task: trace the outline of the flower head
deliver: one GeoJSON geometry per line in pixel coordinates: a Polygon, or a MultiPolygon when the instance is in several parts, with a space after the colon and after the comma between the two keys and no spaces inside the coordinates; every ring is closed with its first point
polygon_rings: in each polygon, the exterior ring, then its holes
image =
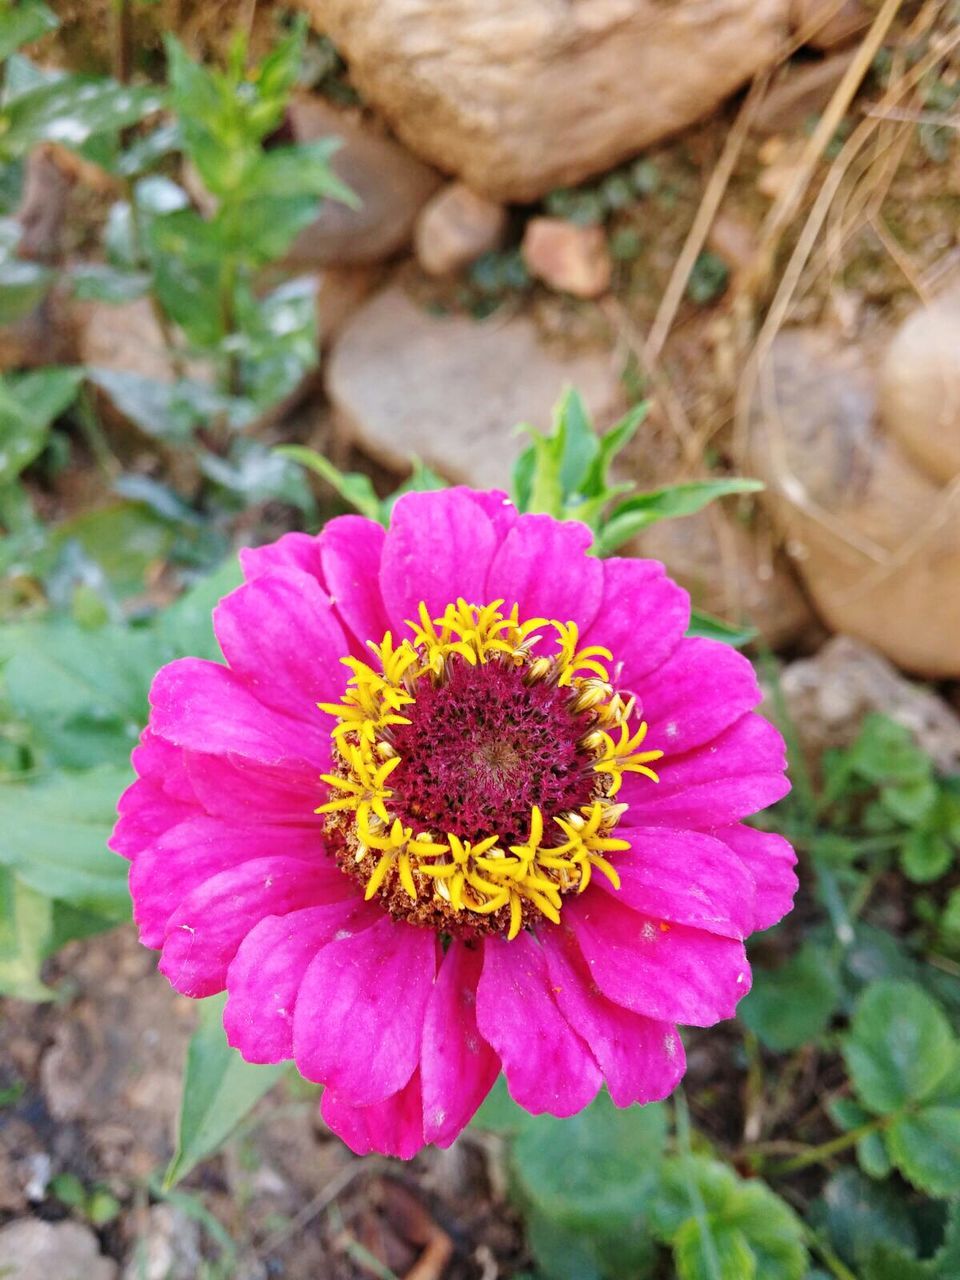
{"type": "Polygon", "coordinates": [[[676,1023],[707,1025],[730,1015],[750,984],[743,939],[786,913],[796,884],[792,850],[782,838],[741,824],[787,791],[781,737],[753,710],[760,696],[750,663],[723,644],[686,637],[688,599],[654,561],[591,558],[586,527],[517,512],[502,495],[456,489],[401,498],[388,531],[361,517],[336,518],[315,538],[296,533],[242,556],[247,582],[218,605],[214,621],[226,666],[187,658],[161,669],[152,688],[150,722],[133,757],[139,778],[122,798],[112,847],[131,859],[131,892],[143,942],[162,949],[161,969],[178,990],[198,998],[225,989],[228,1039],[252,1062],[294,1060],[305,1077],[324,1083],[324,1118],[356,1150],[411,1156],[426,1142],[448,1145],[469,1120],[501,1069],[515,1099],[533,1113],[574,1114],[606,1083],[617,1105],[663,1098],[685,1069],[676,1023]]]}

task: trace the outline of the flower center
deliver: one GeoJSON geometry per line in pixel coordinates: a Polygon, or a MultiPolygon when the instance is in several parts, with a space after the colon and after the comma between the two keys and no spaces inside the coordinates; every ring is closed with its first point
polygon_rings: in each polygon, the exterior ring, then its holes
{"type": "Polygon", "coordinates": [[[601,661],[612,657],[599,646],[580,648],[576,624],[543,619],[519,620],[517,606],[505,614],[502,600],[482,607],[459,600],[434,619],[421,603],[418,622],[407,623],[413,635],[395,646],[389,631],[380,643],[369,642],[374,663],[342,658],[352,673],[341,703],[320,705],[334,717],[335,771],[323,777],[333,794],[316,812],[326,815],[327,837],[342,868],[363,883],[367,900],[377,895],[393,917],[462,936],[496,932],[511,938],[542,915],[557,923],[564,895],[585,890],[595,869],[619,888],[619,877],[607,857],[628,845],[612,834],[626,806],[615,802],[625,771],[658,779],[648,765],[663,753],[641,750],[647,725],[630,726],[636,700],[617,694],[601,661]]]}

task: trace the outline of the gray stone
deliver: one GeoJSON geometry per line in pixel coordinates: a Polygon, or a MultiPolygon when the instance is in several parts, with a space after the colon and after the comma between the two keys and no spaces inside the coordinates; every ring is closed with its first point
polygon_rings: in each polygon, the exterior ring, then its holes
{"type": "Polygon", "coordinates": [[[728,95],[777,58],[788,28],[789,0],[512,0],[305,0],[317,27],[331,37],[348,62],[353,82],[411,149],[495,200],[534,200],[555,187],[581,182],[709,113],[728,95]]]}
{"type": "Polygon", "coordinates": [[[565,385],[576,386],[599,423],[609,422],[621,409],[619,385],[611,359],[605,354],[580,354],[566,359],[543,344],[532,321],[523,315],[477,322],[462,316],[440,318],[421,309],[398,287],[390,287],[365,304],[344,329],[326,366],[327,386],[342,431],[361,448],[391,468],[405,468],[414,454],[450,479],[480,486],[507,487],[513,462],[524,445],[515,426],[526,421],[543,430],[549,426],[552,408],[565,385]]]}
{"type": "Polygon", "coordinates": [[[835,636],[814,657],[793,662],[781,672],[780,687],[788,712],[806,752],[817,760],[827,748],[848,747],[856,739],[865,716],[873,712],[881,713],[907,728],[940,770],[948,773],[960,770],[960,718],[936,695],[904,678],[889,661],[871,647],[848,636],[835,636]]]}
{"type": "Polygon", "coordinates": [[[324,202],[317,220],[299,234],[288,254],[288,262],[298,270],[327,266],[378,263],[409,245],[419,212],[440,185],[440,176],[387,136],[353,113],[335,108],[322,98],[303,95],[292,102],[289,115],[298,142],[337,137],[343,144],[332,159],[331,168],[360,200],[357,209],[332,199],[324,202]]]}
{"type": "Polygon", "coordinates": [[[55,1224],[34,1219],[20,1219],[0,1229],[0,1274],[7,1280],[116,1280],[117,1263],[100,1255],[98,1242],[92,1231],[78,1223],[66,1221],[55,1224]]]}

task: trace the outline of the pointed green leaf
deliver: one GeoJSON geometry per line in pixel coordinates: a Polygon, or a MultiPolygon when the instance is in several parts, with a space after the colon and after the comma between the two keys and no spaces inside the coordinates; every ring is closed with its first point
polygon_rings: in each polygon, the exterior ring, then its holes
{"type": "Polygon", "coordinates": [[[176,1151],[165,1175],[164,1184],[166,1190],[176,1185],[201,1161],[216,1153],[262,1097],[278,1082],[287,1067],[285,1063],[266,1066],[247,1063],[227,1044],[222,1023],[226,997],[224,993],[201,1002],[199,1023],[188,1048],[176,1151]]]}

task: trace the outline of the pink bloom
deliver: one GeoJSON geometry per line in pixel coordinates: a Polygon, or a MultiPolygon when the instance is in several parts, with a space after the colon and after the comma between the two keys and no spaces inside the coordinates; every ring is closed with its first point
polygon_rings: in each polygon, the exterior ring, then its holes
{"type": "Polygon", "coordinates": [[[162,950],[161,969],[178,991],[199,998],[227,989],[225,1024],[229,1041],[253,1063],[294,1059],[305,1078],[324,1083],[324,1118],[353,1149],[410,1157],[426,1143],[449,1145],[468,1122],[502,1069],[514,1099],[531,1112],[570,1116],[591,1101],[603,1081],[620,1107],[666,1097],[685,1070],[677,1023],[706,1026],[731,1016],[751,983],[743,939],[787,913],[796,884],[788,842],[741,822],[787,792],[782,738],[754,709],[761,697],[750,663],[726,645],[687,637],[688,599],[655,561],[591,558],[587,527],[517,512],[502,495],[455,489],[401,498],[388,531],[359,516],[336,518],[316,538],[296,533],[241,555],[247,582],[218,604],[214,625],[227,665],[186,658],[162,668],[152,685],[150,722],[133,757],[138,779],[123,796],[112,848],[131,860],[130,885],[142,942],[162,950]]]}

